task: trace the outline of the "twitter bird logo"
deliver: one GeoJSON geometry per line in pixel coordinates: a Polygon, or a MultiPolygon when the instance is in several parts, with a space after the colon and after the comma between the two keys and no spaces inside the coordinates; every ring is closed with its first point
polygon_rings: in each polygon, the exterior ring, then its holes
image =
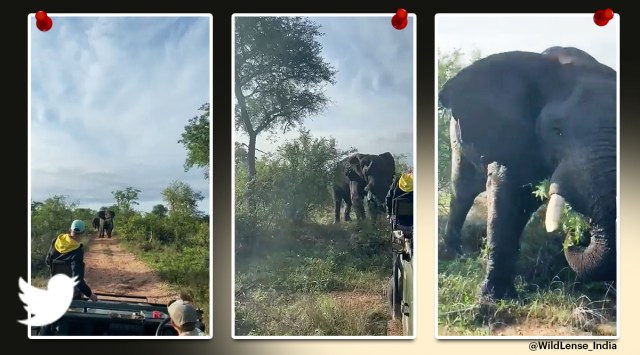
{"type": "Polygon", "coordinates": [[[47,290],[40,289],[32,286],[20,277],[19,282],[20,291],[19,296],[23,303],[29,317],[24,320],[18,320],[19,323],[31,326],[43,326],[53,323],[62,317],[69,307],[73,299],[74,287],[78,284],[77,277],[71,278],[64,274],[56,274],[48,282],[47,290]]]}

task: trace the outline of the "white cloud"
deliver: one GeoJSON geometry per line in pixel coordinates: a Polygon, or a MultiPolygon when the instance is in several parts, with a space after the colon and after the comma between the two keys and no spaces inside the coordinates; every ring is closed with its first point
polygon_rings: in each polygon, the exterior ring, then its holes
{"type": "Polygon", "coordinates": [[[41,200],[53,195],[67,194],[70,200],[82,204],[113,204],[111,191],[129,186],[140,189],[140,208],[148,201],[161,201],[160,191],[173,180],[183,180],[205,195],[199,209],[209,213],[209,185],[198,168],[185,174],[183,166],[187,151],[178,141],[189,118],[200,114],[198,108],[210,98],[209,17],[53,17],[53,29],[47,32],[38,32],[33,19],[31,48],[32,72],[31,141],[32,199],[41,200]]]}
{"type": "MultiPolygon", "coordinates": [[[[322,45],[324,58],[339,71],[336,77],[336,85],[327,87],[327,94],[333,102],[330,108],[323,114],[306,120],[305,125],[314,136],[334,136],[340,148],[346,149],[353,145],[362,152],[379,154],[388,151],[397,154],[406,154],[409,162],[413,160],[413,82],[414,78],[413,63],[413,21],[403,30],[397,30],[392,27],[390,17],[312,17],[311,19],[321,25],[320,31],[326,34],[318,39],[322,45]]],[[[296,131],[280,136],[273,142],[266,136],[258,136],[257,148],[264,151],[272,151],[285,140],[295,138],[296,131]]],[[[236,134],[236,140],[246,143],[249,142],[243,134],[236,134]]]]}

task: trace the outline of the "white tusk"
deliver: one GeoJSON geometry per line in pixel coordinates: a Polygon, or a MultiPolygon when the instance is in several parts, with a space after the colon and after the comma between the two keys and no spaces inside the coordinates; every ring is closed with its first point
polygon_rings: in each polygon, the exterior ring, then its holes
{"type": "Polygon", "coordinates": [[[552,194],[549,200],[547,207],[546,213],[545,224],[547,232],[552,232],[558,229],[560,219],[562,210],[564,206],[565,200],[561,195],[556,194],[552,194]]]}

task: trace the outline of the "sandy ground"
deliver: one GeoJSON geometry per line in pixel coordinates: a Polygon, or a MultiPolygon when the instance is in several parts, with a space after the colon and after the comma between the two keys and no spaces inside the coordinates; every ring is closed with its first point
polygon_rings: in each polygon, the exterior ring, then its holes
{"type": "Polygon", "coordinates": [[[133,254],[122,249],[118,243],[118,238],[115,234],[111,239],[94,236],[88,244],[85,254],[85,262],[86,266],[85,279],[88,284],[101,300],[118,299],[120,297],[101,296],[100,293],[123,295],[130,297],[141,297],[140,301],[165,304],[178,295],[169,286],[161,281],[157,273],[144,263],[136,258],[133,254]]]}

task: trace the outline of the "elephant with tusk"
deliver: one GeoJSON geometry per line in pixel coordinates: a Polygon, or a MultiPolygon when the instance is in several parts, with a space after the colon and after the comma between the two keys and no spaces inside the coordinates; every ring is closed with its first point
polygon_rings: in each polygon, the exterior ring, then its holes
{"type": "Polygon", "coordinates": [[[104,238],[106,233],[108,239],[112,237],[112,233],[114,226],[113,220],[115,216],[115,212],[110,210],[102,209],[98,212],[99,224],[99,238],[104,238]]]}
{"type": "Polygon", "coordinates": [[[334,224],[340,223],[340,213],[342,202],[345,201],[344,220],[349,222],[351,208],[353,204],[357,220],[365,220],[365,201],[367,205],[370,218],[374,221],[379,211],[383,211],[383,204],[389,187],[395,174],[395,160],[391,153],[387,152],[377,155],[356,153],[340,161],[337,165],[332,189],[335,206],[334,224]]]}
{"type": "Polygon", "coordinates": [[[439,94],[440,105],[451,111],[450,138],[452,152],[450,213],[445,230],[445,257],[461,255],[460,234],[465,218],[478,194],[487,191],[487,241],[489,249],[486,275],[481,290],[482,296],[496,299],[516,297],[513,281],[521,234],[531,215],[537,210],[541,203],[532,193],[535,185],[546,178],[550,180],[549,196],[544,227],[550,232],[558,229],[563,204],[568,203],[576,211],[590,218],[591,238],[588,246],[570,246],[564,251],[567,262],[577,275],[589,280],[608,281],[616,279],[617,153],[617,74],[615,70],[600,63],[584,51],[570,47],[552,47],[541,53],[514,51],[490,55],[466,67],[444,84],[439,94]]]}

